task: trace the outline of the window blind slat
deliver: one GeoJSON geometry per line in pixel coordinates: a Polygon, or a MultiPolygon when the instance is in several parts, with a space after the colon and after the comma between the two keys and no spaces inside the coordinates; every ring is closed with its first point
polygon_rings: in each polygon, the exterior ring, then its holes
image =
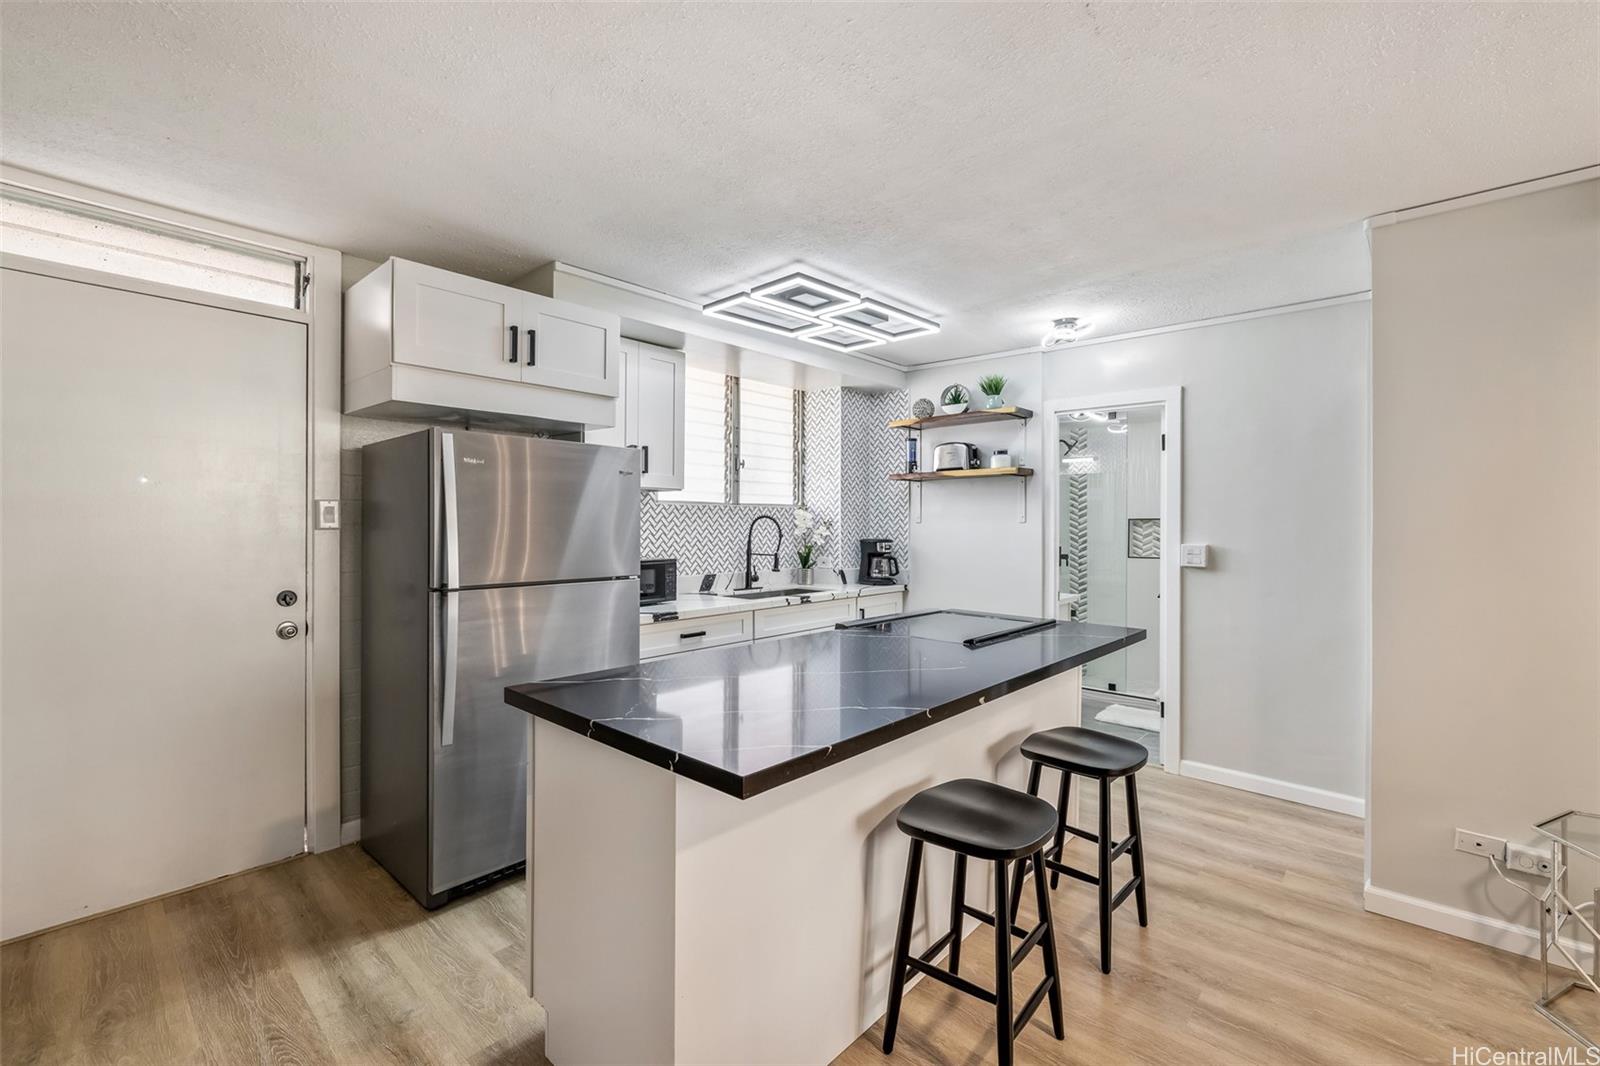
{"type": "Polygon", "coordinates": [[[660,492],[659,498],[666,501],[725,503],[726,435],[726,386],[723,374],[689,366],[685,381],[685,476],[683,490],[660,492]]]}
{"type": "Polygon", "coordinates": [[[739,498],[741,503],[789,505],[795,503],[793,486],[795,438],[794,423],[794,394],[792,389],[746,379],[740,382],[740,445],[739,498]]]}

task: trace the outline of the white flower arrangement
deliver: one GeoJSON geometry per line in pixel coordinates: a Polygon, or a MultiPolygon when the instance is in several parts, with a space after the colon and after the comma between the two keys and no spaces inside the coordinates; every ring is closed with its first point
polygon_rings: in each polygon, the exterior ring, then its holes
{"type": "Polygon", "coordinates": [[[821,520],[807,508],[799,507],[794,510],[794,526],[799,546],[796,550],[800,565],[804,569],[812,568],[818,552],[831,536],[831,529],[826,520],[821,520]]]}

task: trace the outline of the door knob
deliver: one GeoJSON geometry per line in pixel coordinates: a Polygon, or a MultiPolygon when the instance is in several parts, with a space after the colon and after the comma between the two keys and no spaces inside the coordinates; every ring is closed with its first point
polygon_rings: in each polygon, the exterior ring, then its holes
{"type": "Polygon", "coordinates": [[[279,623],[276,629],[276,633],[279,638],[283,640],[290,640],[299,635],[300,629],[299,625],[292,621],[284,621],[279,623]]]}

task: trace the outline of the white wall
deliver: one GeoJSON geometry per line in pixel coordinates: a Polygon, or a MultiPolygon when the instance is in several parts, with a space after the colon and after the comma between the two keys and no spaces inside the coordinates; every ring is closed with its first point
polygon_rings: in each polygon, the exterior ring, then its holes
{"type": "MultiPolygon", "coordinates": [[[[991,611],[1032,616],[1053,614],[1044,601],[1044,523],[1052,519],[1044,511],[1043,477],[1033,477],[1022,483],[1010,478],[965,482],[931,482],[905,488],[893,482],[888,490],[913,493],[909,538],[911,578],[908,611],[941,607],[991,611]],[[1018,523],[1019,491],[1026,493],[1026,523],[1018,523]],[[921,492],[922,519],[919,524],[914,494],[921,492]]],[[[1012,381],[1003,395],[1009,403],[1037,410],[1041,403],[1039,355],[1030,355],[910,373],[905,390],[912,399],[929,398],[936,403],[945,386],[961,382],[977,397],[975,382],[981,374],[1002,373],[1012,381]]],[[[1021,453],[1024,464],[1049,472],[1051,451],[1043,448],[1048,419],[1034,418],[1022,428],[1012,424],[979,424],[923,433],[922,467],[932,469],[932,448],[942,441],[966,441],[979,446],[985,458],[997,446],[1021,453]]]]}
{"type": "MultiPolygon", "coordinates": [[[[1184,387],[1184,539],[1213,545],[1210,569],[1185,571],[1183,591],[1183,760],[1281,782],[1307,800],[1348,810],[1359,808],[1365,785],[1367,602],[1366,536],[1369,306],[1354,302],[1143,337],[1089,344],[991,365],[963,364],[913,374],[910,395],[936,395],[938,385],[998,369],[1022,378],[1018,401],[1039,411],[1050,401],[1175,385],[1184,387]]],[[[1043,609],[1045,517],[1035,505],[1024,528],[1009,509],[981,510],[973,504],[1003,504],[1009,496],[982,499],[962,485],[931,485],[923,523],[911,526],[916,606],[977,606],[1029,614],[1043,609]]],[[[1048,417],[1034,419],[1035,438],[1054,432],[1048,417]]],[[[1043,462],[1037,438],[1028,458],[1043,462]]]]}
{"type": "Polygon", "coordinates": [[[1451,850],[1455,826],[1515,839],[1529,838],[1531,823],[1571,808],[1600,809],[1600,308],[1600,181],[1593,180],[1377,227],[1373,232],[1374,459],[1372,767],[1369,906],[1482,939],[1496,939],[1496,921],[1528,926],[1537,916],[1526,898],[1494,880],[1485,861],[1451,850]]]}

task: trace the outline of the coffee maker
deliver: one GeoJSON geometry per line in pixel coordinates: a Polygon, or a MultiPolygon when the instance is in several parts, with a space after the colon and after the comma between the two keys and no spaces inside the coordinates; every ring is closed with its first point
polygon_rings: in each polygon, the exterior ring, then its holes
{"type": "Polygon", "coordinates": [[[860,583],[867,585],[892,585],[898,583],[893,579],[900,574],[900,567],[892,552],[893,545],[890,539],[861,539],[860,543],[860,583]]]}

